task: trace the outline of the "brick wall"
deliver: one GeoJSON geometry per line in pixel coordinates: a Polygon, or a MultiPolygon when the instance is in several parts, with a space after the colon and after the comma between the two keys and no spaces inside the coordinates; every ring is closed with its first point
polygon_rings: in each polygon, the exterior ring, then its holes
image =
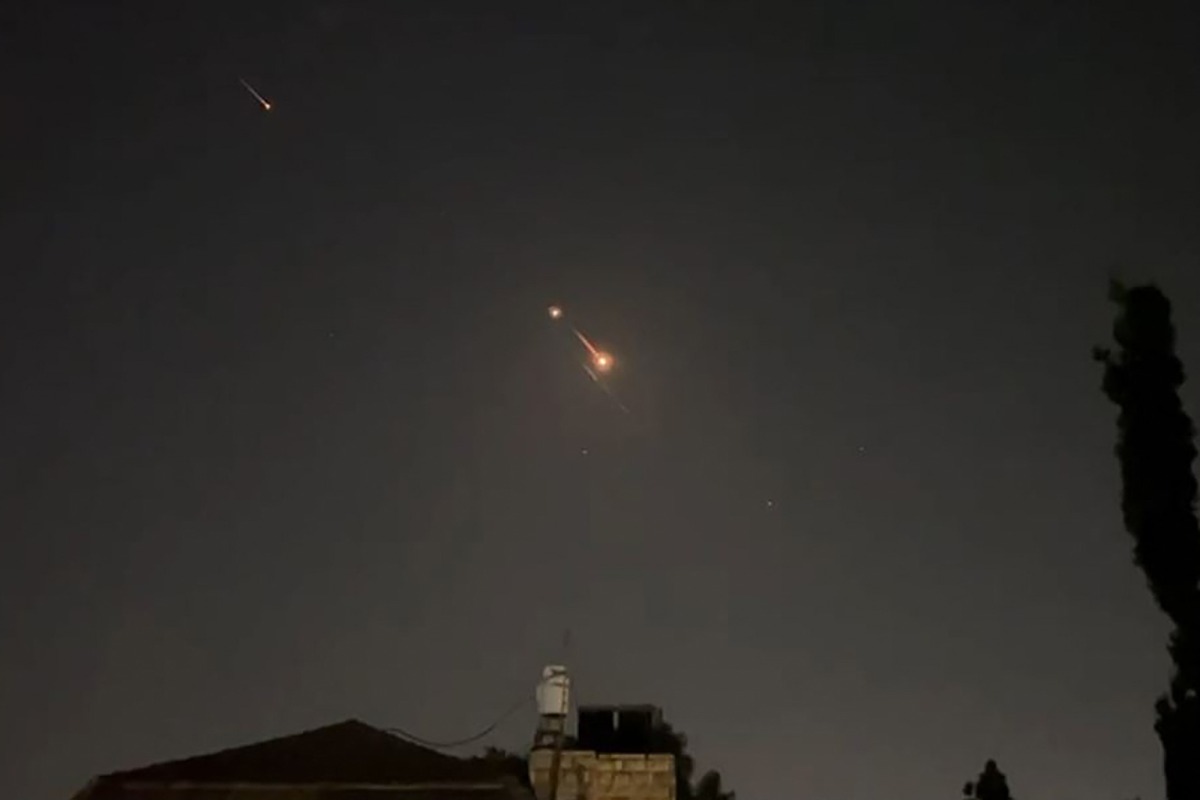
{"type": "MultiPolygon", "coordinates": [[[[590,751],[564,750],[561,755],[557,800],[675,800],[674,757],[668,754],[600,754],[590,751]]],[[[530,778],[538,800],[549,800],[551,769],[553,754],[551,750],[535,750],[530,754],[529,765],[530,778]]]]}

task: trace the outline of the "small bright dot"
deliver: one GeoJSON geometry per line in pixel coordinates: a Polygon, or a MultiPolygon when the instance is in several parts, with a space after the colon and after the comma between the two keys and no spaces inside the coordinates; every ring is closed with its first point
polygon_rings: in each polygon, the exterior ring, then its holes
{"type": "Polygon", "coordinates": [[[774,507],[775,503],[773,499],[768,499],[766,502],[767,507],[770,508],[774,507]]]}
{"type": "Polygon", "coordinates": [[[588,449],[584,448],[580,450],[582,456],[587,456],[589,453],[588,449]]]}
{"type": "Polygon", "coordinates": [[[594,358],[594,363],[597,369],[603,372],[611,369],[613,362],[612,357],[606,353],[597,353],[594,358]]]}
{"type": "Polygon", "coordinates": [[[563,313],[562,309],[560,307],[551,305],[548,309],[548,313],[551,319],[558,319],[562,317],[563,313]]]}

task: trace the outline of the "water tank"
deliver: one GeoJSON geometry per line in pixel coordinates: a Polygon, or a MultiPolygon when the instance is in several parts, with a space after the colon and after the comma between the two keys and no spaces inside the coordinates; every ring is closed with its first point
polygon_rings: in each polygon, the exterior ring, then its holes
{"type": "Polygon", "coordinates": [[[653,753],[662,751],[662,738],[659,734],[662,724],[661,711],[654,705],[589,705],[578,708],[578,740],[580,748],[604,753],[653,753]]]}
{"type": "Polygon", "coordinates": [[[544,667],[541,680],[537,688],[536,697],[539,716],[566,716],[569,712],[569,679],[565,666],[554,665],[544,667]]]}

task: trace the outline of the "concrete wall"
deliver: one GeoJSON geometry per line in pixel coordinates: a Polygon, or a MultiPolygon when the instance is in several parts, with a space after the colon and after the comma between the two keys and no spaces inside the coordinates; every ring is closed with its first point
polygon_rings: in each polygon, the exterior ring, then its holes
{"type": "MultiPolygon", "coordinates": [[[[561,755],[560,775],[556,800],[675,800],[674,757],[668,754],[598,754],[592,751],[564,750],[561,755]]],[[[537,800],[549,800],[553,751],[538,749],[530,754],[529,765],[530,777],[537,800]]]]}

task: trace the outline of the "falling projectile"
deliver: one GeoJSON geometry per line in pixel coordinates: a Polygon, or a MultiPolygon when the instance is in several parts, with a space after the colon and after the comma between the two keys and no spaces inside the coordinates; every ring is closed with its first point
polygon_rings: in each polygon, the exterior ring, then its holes
{"type": "MultiPolygon", "coordinates": [[[[581,363],[581,367],[591,380],[599,386],[625,414],[630,412],[603,379],[606,374],[612,371],[615,365],[615,359],[611,354],[598,348],[583,332],[573,325],[569,325],[570,331],[586,350],[589,359],[581,363]]],[[[561,306],[551,304],[547,309],[548,316],[553,320],[557,321],[564,318],[564,312],[561,306]]]]}
{"type": "MultiPolygon", "coordinates": [[[[570,326],[571,331],[587,351],[592,366],[596,372],[605,373],[611,370],[615,362],[612,355],[599,349],[576,327],[570,326]]],[[[561,320],[564,316],[564,312],[561,306],[551,304],[547,309],[548,316],[553,320],[561,320]]],[[[591,369],[588,370],[589,375],[595,376],[591,369]]]]}
{"type": "Polygon", "coordinates": [[[599,349],[580,331],[576,328],[572,327],[572,331],[578,339],[584,346],[590,356],[592,364],[598,372],[604,373],[610,371],[614,364],[613,358],[610,354],[599,349]]]}
{"type": "Polygon", "coordinates": [[[265,111],[270,111],[272,107],[271,103],[264,98],[259,92],[244,79],[239,78],[239,80],[242,85],[257,101],[265,111]]]}

